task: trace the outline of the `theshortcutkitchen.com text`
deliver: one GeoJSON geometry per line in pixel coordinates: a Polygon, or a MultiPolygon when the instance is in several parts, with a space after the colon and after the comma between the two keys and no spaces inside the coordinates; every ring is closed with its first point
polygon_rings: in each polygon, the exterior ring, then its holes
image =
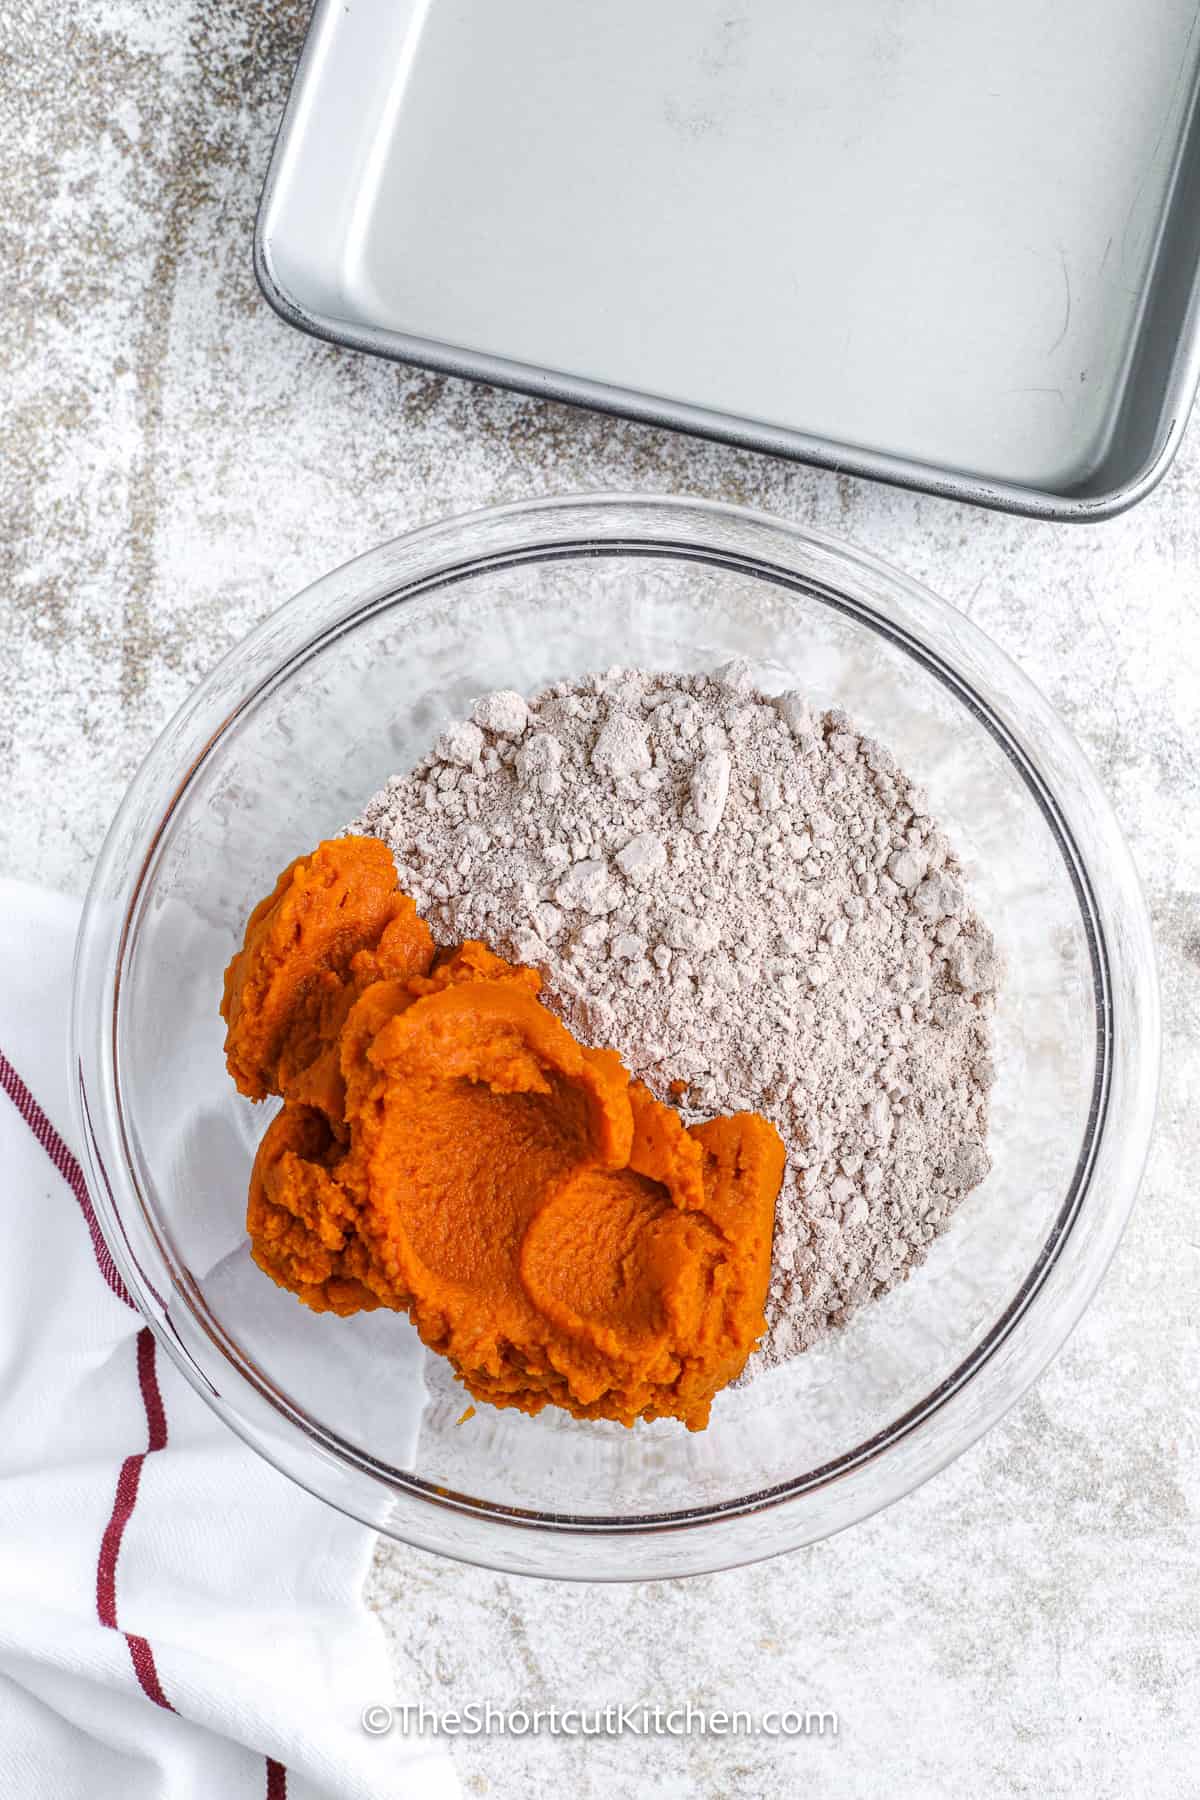
{"type": "Polygon", "coordinates": [[[465,1703],[456,1709],[443,1709],[422,1702],[399,1705],[379,1704],[365,1706],[361,1719],[364,1732],[381,1737],[396,1729],[405,1735],[467,1737],[491,1735],[585,1737],[679,1737],[700,1736],[837,1737],[839,1730],[839,1714],[829,1709],[771,1708],[758,1711],[698,1707],[691,1704],[657,1705],[614,1703],[602,1706],[502,1707],[489,1702],[465,1703]]]}

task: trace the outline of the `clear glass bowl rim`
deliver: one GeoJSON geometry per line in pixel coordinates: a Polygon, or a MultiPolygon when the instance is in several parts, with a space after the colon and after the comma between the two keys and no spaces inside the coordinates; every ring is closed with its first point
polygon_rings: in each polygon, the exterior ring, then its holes
{"type": "Polygon", "coordinates": [[[691,1572],[752,1560],[840,1530],[917,1486],[974,1442],[1035,1380],[1077,1323],[1110,1262],[1136,1196],[1151,1137],[1157,1085],[1160,1029],[1151,926],[1132,861],[1095,774],[1054,710],[1011,660],[964,616],[898,570],[852,544],[749,509],[690,498],[606,494],[527,501],[452,517],[400,536],[332,571],[286,602],[226,654],[178,711],[152,747],[117,812],[96,865],[78,934],[71,1029],[74,1102],[89,1189],[112,1257],[159,1341],[194,1388],[244,1440],[312,1493],[403,1541],[491,1566],[532,1573],[616,1579],[691,1572]],[[171,1287],[194,1315],[195,1305],[156,1232],[127,1147],[115,1054],[121,972],[143,887],[166,825],[196,772],[243,711],[359,617],[502,562],[593,553],[665,555],[724,562],[849,609],[931,667],[1002,742],[1050,822],[1072,874],[1093,951],[1099,1020],[1096,1097],[1076,1176],[1045,1246],[1015,1298],[969,1357],[923,1401],[835,1462],[766,1492],[693,1511],[627,1517],[530,1513],[442,1490],[418,1476],[388,1469],[298,1413],[209,1326],[185,1343],[161,1296],[171,1287]],[[620,1567],[588,1568],[598,1540],[620,1540],[620,1567]],[[768,1543],[735,1527],[750,1519],[770,1526],[768,1543]],[[660,1548],[682,1532],[690,1547],[660,1548]]]}

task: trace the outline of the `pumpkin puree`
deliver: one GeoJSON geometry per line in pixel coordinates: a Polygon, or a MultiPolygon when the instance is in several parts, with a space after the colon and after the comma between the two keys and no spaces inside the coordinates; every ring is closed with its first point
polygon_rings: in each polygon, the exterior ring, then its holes
{"type": "Polygon", "coordinates": [[[244,1095],[285,1100],[262,1140],[251,1175],[247,1226],[256,1263],[313,1309],[344,1314],[384,1306],[407,1312],[427,1346],[447,1356],[474,1398],[535,1413],[551,1402],[578,1416],[622,1421],[669,1416],[703,1429],[714,1394],[739,1372],[763,1328],[775,1202],[784,1167],[784,1145],[767,1120],[748,1112],[690,1127],[631,1077],[614,1051],[584,1047],[540,1002],[537,971],[507,963],[476,941],[438,952],[411,900],[398,890],[392,854],[376,839],[351,837],[326,843],[289,866],[249,918],[243,947],[227,968],[223,1004],[228,1069],[244,1095]]]}

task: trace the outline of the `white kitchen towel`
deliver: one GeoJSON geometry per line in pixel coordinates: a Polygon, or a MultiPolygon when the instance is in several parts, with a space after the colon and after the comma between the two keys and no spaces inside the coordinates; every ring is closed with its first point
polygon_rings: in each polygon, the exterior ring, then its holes
{"type": "Polygon", "coordinates": [[[382,1629],[361,1599],[374,1536],[303,1492],[239,1441],[178,1375],[130,1300],[102,1239],[69,1138],[67,1022],[76,903],[0,880],[0,1174],[4,1227],[0,1272],[0,1796],[23,1800],[369,1800],[449,1800],[460,1792],[447,1751],[434,1740],[364,1732],[362,1710],[395,1699],[382,1629]]]}

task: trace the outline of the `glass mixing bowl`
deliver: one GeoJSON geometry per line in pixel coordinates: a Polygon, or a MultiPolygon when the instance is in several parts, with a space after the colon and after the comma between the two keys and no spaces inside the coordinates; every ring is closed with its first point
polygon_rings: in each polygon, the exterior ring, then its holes
{"type": "Polygon", "coordinates": [[[1135,1195],[1151,1132],[1159,1053],[1157,995],[1149,921],[1129,856],[1093,772],[1054,712],[1014,665],[958,612],[864,552],[777,520],[701,501],[602,497],[520,505],[451,520],[395,540],[322,579],[268,619],[220,663],[159,738],[123,803],[99,859],[79,934],[73,1025],[79,1120],[92,1194],[112,1255],[166,1352],[233,1430],[304,1487],[397,1539],[508,1571],[602,1579],[678,1575],[762,1558],[839,1530],[904,1494],[963,1450],[1033,1382],[1078,1319],[1111,1258],[1135,1195]],[[221,976],[252,906],[291,858],[342,827],[389,775],[414,763],[440,728],[492,687],[526,690],[615,663],[696,672],[738,653],[823,705],[840,705],[923,785],[964,861],[1008,966],[997,1014],[991,1172],[910,1279],[807,1354],[719,1397],[703,1434],[666,1421],[635,1429],[489,1409],[459,1425],[466,1398],[400,1315],[314,1316],[250,1264],[243,1227],[247,1172],[267,1115],[237,1096],[222,1067],[221,976]]]}

